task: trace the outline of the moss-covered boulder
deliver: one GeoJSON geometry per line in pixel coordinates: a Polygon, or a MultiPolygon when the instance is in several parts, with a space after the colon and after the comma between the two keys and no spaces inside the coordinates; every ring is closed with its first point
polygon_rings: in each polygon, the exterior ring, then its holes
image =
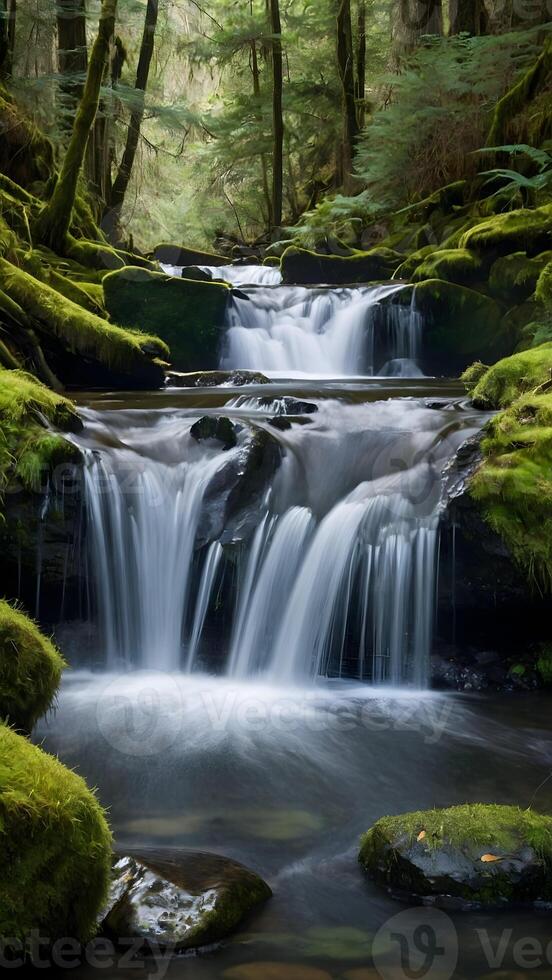
{"type": "Polygon", "coordinates": [[[467,286],[474,285],[483,278],[483,264],[479,256],[466,249],[444,249],[440,250],[432,250],[416,268],[413,274],[413,281],[418,282],[426,280],[436,279],[467,286]]]}
{"type": "Polygon", "coordinates": [[[536,298],[551,315],[552,313],[552,261],[549,261],[540,273],[536,287],[536,298]]]}
{"type": "Polygon", "coordinates": [[[169,243],[160,243],[154,248],[153,256],[158,262],[169,265],[180,267],[193,266],[197,265],[202,266],[212,266],[216,267],[228,265],[229,261],[228,257],[215,253],[186,247],[169,243]]]}
{"type": "Polygon", "coordinates": [[[264,385],[270,383],[270,379],[259,372],[244,370],[227,371],[223,370],[212,370],[210,371],[182,372],[168,371],[167,376],[167,384],[176,387],[240,387],[248,385],[264,385]]]}
{"type": "Polygon", "coordinates": [[[86,942],[95,934],[98,914],[107,897],[111,868],[111,835],[101,806],[81,778],[9,728],[0,725],[0,821],[2,845],[0,849],[0,936],[25,941],[33,930],[38,930],[52,942],[65,936],[86,942]]]}
{"type": "Polygon", "coordinates": [[[50,640],[42,634],[36,624],[4,600],[0,600],[0,719],[18,729],[29,733],[36,722],[51,706],[57,691],[65,663],[59,652],[50,640]]]}
{"type": "Polygon", "coordinates": [[[173,277],[136,268],[128,268],[107,275],[103,281],[106,306],[113,320],[127,327],[138,327],[153,331],[170,346],[172,363],[178,370],[191,371],[214,369],[218,366],[220,339],[224,327],[226,310],[231,291],[225,283],[195,281],[173,277]]]}
{"type": "Polygon", "coordinates": [[[548,252],[530,259],[525,252],[517,252],[500,258],[492,265],[489,275],[489,291],[498,301],[520,304],[529,298],[535,291],[536,285],[543,270],[552,257],[552,253],[548,252]]]}
{"type": "Polygon", "coordinates": [[[396,895],[445,901],[450,908],[451,899],[456,899],[460,906],[501,906],[511,903],[530,903],[552,900],[552,818],[512,806],[472,804],[444,809],[430,810],[383,818],[370,829],[361,841],[360,862],[366,872],[396,895]]]}
{"type": "MultiPolygon", "coordinates": [[[[493,529],[498,533],[519,565],[523,568],[529,580],[543,592],[549,593],[552,589],[552,394],[529,394],[517,399],[507,410],[494,417],[488,425],[482,446],[484,458],[471,483],[470,491],[493,529]]],[[[552,363],[552,345],[548,345],[548,356],[552,363]]]]}
{"type": "Polygon", "coordinates": [[[291,245],[284,253],[281,260],[282,277],[284,284],[327,284],[331,285],[363,283],[390,279],[405,257],[388,247],[378,247],[366,252],[359,251],[349,256],[324,255],[291,245]]]}
{"type": "MultiPolygon", "coordinates": [[[[473,289],[440,280],[432,279],[416,284],[414,304],[424,319],[422,364],[426,373],[451,374],[461,373],[475,358],[492,362],[512,349],[511,335],[502,328],[502,311],[493,299],[473,289]]],[[[410,303],[413,290],[406,289],[400,294],[400,301],[410,303]]]]}
{"type": "Polygon", "coordinates": [[[535,391],[552,380],[552,343],[547,343],[538,347],[520,352],[499,361],[482,374],[472,392],[472,397],[476,407],[486,409],[496,409],[506,407],[522,394],[535,391]]]}
{"type": "Polygon", "coordinates": [[[552,248],[552,203],[533,209],[520,209],[496,215],[476,225],[465,233],[460,240],[460,246],[474,251],[487,257],[497,257],[519,251],[524,252],[533,257],[552,248]]]}
{"type": "Polygon", "coordinates": [[[246,915],[271,897],[271,889],[260,877],[236,862],[214,854],[185,850],[156,852],[146,850],[120,859],[115,865],[111,893],[103,928],[115,940],[139,939],[158,947],[169,947],[175,952],[219,942],[236,928],[246,915]]]}

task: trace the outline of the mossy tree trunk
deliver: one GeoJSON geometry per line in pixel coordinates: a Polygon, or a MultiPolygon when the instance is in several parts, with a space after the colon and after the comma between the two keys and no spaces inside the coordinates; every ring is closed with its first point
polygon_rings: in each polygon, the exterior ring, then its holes
{"type": "Polygon", "coordinates": [[[272,199],[272,220],[274,228],[278,228],[282,225],[283,205],[283,164],[284,142],[283,103],[283,56],[281,36],[281,22],[279,0],[270,0],[270,19],[272,36],[273,110],[273,176],[272,199]]]}
{"type": "MultiPolygon", "coordinates": [[[[262,128],[261,91],[259,61],[257,47],[257,41],[254,39],[251,43],[251,68],[253,79],[253,92],[258,111],[259,127],[262,128]]],[[[267,212],[267,226],[272,227],[272,201],[269,183],[267,155],[263,152],[261,155],[261,168],[263,187],[263,193],[265,200],[267,212]]]]}
{"type": "Polygon", "coordinates": [[[76,106],[83,93],[84,81],[88,65],[85,0],[57,0],[58,67],[61,76],[60,89],[63,100],[63,111],[65,127],[71,129],[67,122],[73,117],[76,106]]]}
{"type": "Polygon", "coordinates": [[[496,105],[493,112],[491,125],[487,140],[487,146],[491,147],[504,145],[507,139],[509,125],[549,83],[549,78],[552,71],[552,39],[547,38],[544,43],[544,47],[542,53],[516,84],[503,96],[496,105]]]}
{"type": "Polygon", "coordinates": [[[342,91],[343,113],[343,140],[342,153],[343,185],[346,190],[351,189],[354,151],[358,130],[355,94],[355,81],[351,5],[350,0],[336,0],[337,8],[337,54],[338,68],[342,91]]]}
{"type": "Polygon", "coordinates": [[[137,94],[137,101],[131,112],[124,150],[119,168],[111,189],[104,215],[103,227],[110,238],[120,240],[120,215],[131,176],[137,151],[145,108],[145,96],[154,49],[159,4],[159,0],[148,0],[135,83],[135,90],[137,94]]]}
{"type": "Polygon", "coordinates": [[[16,0],[0,0],[0,78],[7,78],[11,73],[12,69],[15,38],[16,8],[16,0]]]}
{"type": "Polygon", "coordinates": [[[103,75],[110,48],[110,41],[113,35],[117,4],[117,0],[102,0],[98,33],[91,54],[84,90],[75,119],[71,137],[51,198],[42,211],[35,225],[35,238],[55,251],[63,251],[70,225],[80,175],[86,151],[88,138],[97,113],[103,75]]]}

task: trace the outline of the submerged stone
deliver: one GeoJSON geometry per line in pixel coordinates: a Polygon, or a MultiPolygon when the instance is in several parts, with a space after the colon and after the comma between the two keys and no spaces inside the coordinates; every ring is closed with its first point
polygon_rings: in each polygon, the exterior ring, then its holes
{"type": "Polygon", "coordinates": [[[219,855],[189,850],[152,850],[122,857],[115,864],[110,896],[103,924],[104,931],[115,939],[137,938],[160,947],[169,947],[175,951],[190,949],[218,942],[230,933],[249,912],[272,896],[270,888],[260,877],[240,864],[219,855]]]}
{"type": "Polygon", "coordinates": [[[380,819],[362,839],[359,859],[364,870],[397,897],[433,899],[435,903],[463,907],[490,907],[516,903],[528,904],[552,900],[552,818],[512,806],[470,804],[447,809],[423,811],[380,819]]]}
{"type": "Polygon", "coordinates": [[[219,386],[230,387],[238,387],[250,385],[270,384],[269,378],[259,372],[243,370],[225,371],[213,370],[181,373],[172,371],[167,373],[167,385],[178,387],[215,387],[219,386]]]}

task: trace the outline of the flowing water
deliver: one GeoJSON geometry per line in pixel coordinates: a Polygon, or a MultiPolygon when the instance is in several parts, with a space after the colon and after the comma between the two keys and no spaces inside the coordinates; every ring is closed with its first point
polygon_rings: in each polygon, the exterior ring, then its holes
{"type": "MultiPolygon", "coordinates": [[[[246,332],[235,348],[272,357],[277,340],[286,359],[270,370],[333,374],[325,380],[298,379],[244,387],[175,389],[149,394],[82,396],[83,431],[77,438],[86,455],[85,475],[91,604],[86,652],[67,649],[75,669],[63,684],[57,713],[40,724],[36,737],[96,786],[110,813],[118,845],[181,846],[215,850],[257,869],[274,889],[274,899],[221,948],[160,964],[173,978],[242,980],[373,980],[413,976],[392,948],[393,918],[402,908],[360,874],[356,860],[359,835],[382,814],[474,800],[527,804],[552,805],[550,783],[543,783],[552,765],[548,697],[490,698],[434,694],[426,690],[439,562],[439,527],[443,469],[463,440],[478,430],[485,418],[468,405],[459,384],[421,378],[357,378],[348,318],[361,321],[369,350],[375,291],[288,290],[266,285],[248,286],[242,325],[230,320],[225,358],[231,354],[234,330],[246,332]],[[229,418],[234,427],[230,441],[195,437],[194,423],[204,416],[229,418]]],[[[544,911],[503,916],[443,914],[445,956],[426,977],[489,976],[504,930],[511,930],[500,969],[511,971],[514,938],[548,939],[549,922],[544,911]]],[[[389,360],[417,355],[420,329],[413,310],[406,328],[383,327],[389,360]]],[[[160,976],[160,965],[144,962],[141,976],[160,976]]],[[[133,977],[137,969],[120,966],[103,974],[133,977]]],[[[414,926],[424,927],[426,910],[411,910],[414,926]]],[[[95,973],[83,966],[78,977],[95,973]]]]}

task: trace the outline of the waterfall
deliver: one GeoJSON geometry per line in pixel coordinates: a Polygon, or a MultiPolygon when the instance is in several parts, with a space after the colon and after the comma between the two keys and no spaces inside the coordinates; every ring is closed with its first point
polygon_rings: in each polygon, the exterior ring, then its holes
{"type": "MultiPolygon", "coordinates": [[[[317,287],[283,286],[279,269],[260,265],[255,266],[237,265],[222,267],[200,267],[214,279],[223,279],[236,287],[227,311],[226,334],[221,361],[221,368],[260,371],[281,376],[305,375],[330,376],[374,376],[415,377],[423,375],[417,364],[421,352],[422,318],[415,306],[415,290],[409,306],[390,300],[404,288],[403,284],[394,282],[383,285],[333,288],[317,287]]],[[[185,275],[185,269],[166,266],[165,270],[171,274],[185,275]]]]}
{"type": "Polygon", "coordinates": [[[317,411],[308,416],[310,423],[276,431],[253,405],[248,418],[244,409],[237,426],[237,446],[227,450],[215,438],[198,442],[189,434],[194,421],[189,409],[86,412],[84,434],[75,437],[86,451],[85,488],[88,517],[88,540],[102,647],[110,669],[123,666],[192,673],[208,665],[212,644],[205,641],[216,619],[216,668],[237,679],[260,677],[273,684],[305,684],[321,676],[353,676],[376,683],[423,686],[427,679],[433,628],[442,468],[469,431],[460,401],[455,412],[426,407],[423,400],[410,398],[347,405],[329,398],[315,400],[317,411]],[[280,461],[249,516],[244,533],[227,524],[221,499],[229,499],[225,481],[246,473],[246,448],[258,426],[280,444],[280,461]]]}

